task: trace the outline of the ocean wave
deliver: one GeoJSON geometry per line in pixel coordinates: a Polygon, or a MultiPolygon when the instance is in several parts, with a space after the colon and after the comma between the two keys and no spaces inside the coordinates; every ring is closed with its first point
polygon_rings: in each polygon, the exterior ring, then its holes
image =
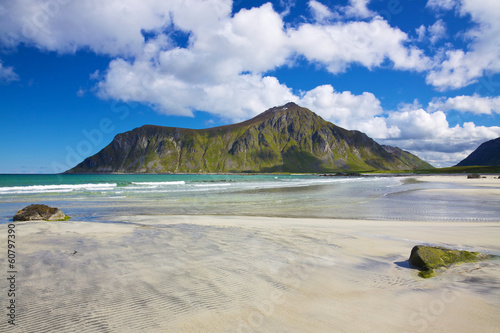
{"type": "Polygon", "coordinates": [[[155,186],[174,185],[185,185],[185,181],[165,181],[163,182],[132,182],[130,183],[134,185],[147,186],[155,186]]]}
{"type": "Polygon", "coordinates": [[[105,191],[112,190],[118,185],[115,183],[99,183],[95,184],[72,184],[50,185],[38,185],[24,186],[4,187],[0,187],[0,194],[19,194],[42,193],[64,193],[76,191],[105,191]]]}

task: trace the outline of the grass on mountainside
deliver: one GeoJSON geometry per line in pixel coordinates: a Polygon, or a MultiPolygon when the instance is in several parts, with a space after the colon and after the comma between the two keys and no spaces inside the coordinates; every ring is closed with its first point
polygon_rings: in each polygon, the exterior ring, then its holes
{"type": "Polygon", "coordinates": [[[400,173],[409,174],[407,173],[416,174],[467,174],[471,173],[486,174],[500,174],[500,166],[463,166],[459,167],[449,167],[429,169],[407,170],[380,170],[358,171],[362,173],[381,174],[402,174],[400,173]]]}

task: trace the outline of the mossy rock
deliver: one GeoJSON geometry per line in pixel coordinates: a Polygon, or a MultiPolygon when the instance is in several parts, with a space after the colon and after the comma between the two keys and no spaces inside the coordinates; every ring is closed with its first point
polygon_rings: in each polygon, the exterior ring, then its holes
{"type": "Polygon", "coordinates": [[[71,218],[65,214],[58,208],[52,207],[42,204],[32,204],[18,211],[13,218],[14,221],[34,221],[38,220],[51,221],[66,221],[71,218]]]}
{"type": "Polygon", "coordinates": [[[436,247],[421,245],[417,245],[412,249],[409,260],[410,267],[416,268],[420,270],[419,276],[426,278],[431,277],[435,275],[435,269],[444,268],[457,264],[472,262],[476,262],[492,258],[493,255],[476,252],[463,251],[444,248],[445,247],[436,247]]]}

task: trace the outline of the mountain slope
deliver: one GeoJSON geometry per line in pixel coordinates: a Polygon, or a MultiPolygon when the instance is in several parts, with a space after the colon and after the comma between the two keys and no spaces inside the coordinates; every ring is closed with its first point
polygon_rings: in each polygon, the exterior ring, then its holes
{"type": "Polygon", "coordinates": [[[456,166],[496,166],[500,165],[500,137],[483,143],[474,151],[466,158],[457,164],[456,166]]]}
{"type": "Polygon", "coordinates": [[[402,160],[405,164],[409,166],[413,166],[413,169],[431,169],[434,167],[433,166],[417,157],[417,156],[407,151],[401,149],[397,147],[394,147],[386,145],[382,145],[383,148],[390,153],[395,156],[402,160]]]}
{"type": "Polygon", "coordinates": [[[425,164],[427,169],[433,167],[410,154],[413,158],[403,158],[389,151],[364,134],[358,131],[348,131],[324,120],[314,113],[293,103],[289,103],[283,106],[273,108],[249,120],[237,124],[199,130],[146,125],[128,132],[118,134],[110,144],[98,153],[71,169],[67,173],[208,173],[235,172],[329,172],[343,170],[365,171],[370,170],[406,170],[418,168],[425,164]]]}

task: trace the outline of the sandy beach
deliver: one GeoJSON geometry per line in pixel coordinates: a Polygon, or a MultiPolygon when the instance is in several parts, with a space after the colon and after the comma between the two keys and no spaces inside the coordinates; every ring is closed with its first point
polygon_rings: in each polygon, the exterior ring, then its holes
{"type": "MultiPolygon", "coordinates": [[[[5,317],[0,324],[0,331],[27,332],[469,332],[496,332],[500,326],[500,259],[456,266],[431,279],[417,277],[418,271],[409,268],[407,260],[412,247],[417,244],[438,245],[500,255],[500,222],[416,222],[228,216],[141,216],[117,216],[113,223],[85,222],[16,222],[17,277],[16,282],[16,326],[9,325],[5,317]]],[[[500,180],[480,179],[464,183],[463,191],[477,192],[477,184],[484,184],[484,196],[498,196],[500,180]]],[[[461,181],[457,177],[430,176],[417,178],[424,181],[461,181]]],[[[4,277],[1,283],[2,294],[9,288],[4,277]]],[[[1,225],[2,234],[7,235],[7,225],[1,225]]]]}

